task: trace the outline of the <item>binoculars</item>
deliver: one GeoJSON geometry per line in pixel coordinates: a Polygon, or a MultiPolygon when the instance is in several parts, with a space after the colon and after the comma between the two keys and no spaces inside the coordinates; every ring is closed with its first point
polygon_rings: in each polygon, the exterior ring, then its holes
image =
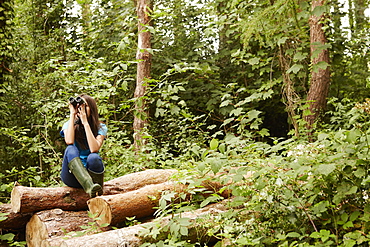
{"type": "Polygon", "coordinates": [[[74,97],[70,97],[69,100],[70,103],[75,107],[79,105],[81,105],[85,104],[85,102],[83,98],[79,96],[75,98],[74,97]]]}

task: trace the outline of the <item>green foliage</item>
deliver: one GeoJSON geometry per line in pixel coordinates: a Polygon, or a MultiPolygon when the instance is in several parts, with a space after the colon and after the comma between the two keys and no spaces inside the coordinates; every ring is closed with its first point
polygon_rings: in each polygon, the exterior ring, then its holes
{"type": "Polygon", "coordinates": [[[103,228],[108,226],[110,224],[102,224],[100,225],[96,222],[100,220],[101,220],[98,216],[97,218],[97,214],[92,214],[92,213],[88,211],[88,217],[92,220],[86,224],[88,225],[82,225],[78,227],[82,229],[83,230],[79,231],[64,232],[65,234],[65,238],[67,239],[70,237],[79,237],[87,235],[94,234],[101,232],[103,228]]]}
{"type": "MultiPolygon", "coordinates": [[[[147,94],[141,99],[134,99],[136,72],[137,24],[134,1],[95,1],[92,6],[83,1],[16,1],[5,1],[6,6],[0,6],[0,23],[6,22],[7,26],[1,26],[1,70],[4,71],[3,62],[13,73],[2,73],[0,112],[0,200],[6,202],[15,181],[27,186],[49,186],[60,185],[59,174],[65,144],[58,132],[68,113],[67,100],[73,94],[88,93],[98,101],[100,117],[109,127],[108,137],[100,151],[106,166],[106,180],[148,168],[175,168],[183,171],[176,178],[180,184],[188,184],[186,193],[162,195],[156,216],[160,217],[202,207],[221,200],[222,191],[205,193],[202,182],[208,180],[226,184],[234,197],[230,203],[231,211],[221,215],[214,222],[203,235],[221,240],[216,246],[238,246],[245,245],[268,246],[360,246],[368,243],[368,210],[367,206],[369,129],[366,103],[364,99],[369,94],[368,48],[369,32],[367,18],[355,4],[346,12],[339,1],[329,1],[328,5],[311,11],[309,1],[237,1],[155,1],[151,16],[152,52],[153,56],[151,78],[147,80],[147,94]],[[308,114],[305,98],[310,85],[310,72],[328,67],[325,63],[310,68],[310,59],[318,54],[310,52],[309,33],[308,16],[322,13],[328,17],[323,22],[329,42],[326,46],[315,48],[330,50],[332,75],[328,110],[325,116],[316,126],[317,134],[308,142],[303,117],[308,114]],[[138,100],[148,103],[149,123],[143,135],[149,143],[139,152],[132,149],[132,124],[138,100]],[[344,25],[342,17],[349,17],[350,27],[344,25]]],[[[147,234],[158,241],[146,246],[200,246],[201,238],[194,243],[183,241],[189,233],[189,220],[177,217],[164,229],[154,225],[147,234]]]]}
{"type": "MultiPolygon", "coordinates": [[[[22,247],[26,246],[26,242],[24,241],[18,242],[20,241],[15,241],[15,234],[11,233],[4,233],[6,234],[1,233],[0,236],[0,243],[3,242],[3,241],[8,243],[10,247],[11,246],[15,246],[22,247]]],[[[6,220],[7,218],[8,213],[0,213],[0,222],[6,220]]]]}
{"type": "MultiPolygon", "coordinates": [[[[221,240],[217,246],[237,246],[241,245],[270,246],[365,246],[370,242],[369,229],[369,212],[368,201],[369,175],[368,142],[369,134],[368,116],[362,112],[361,117],[354,118],[348,125],[349,129],[327,130],[318,133],[316,142],[299,141],[295,138],[271,146],[261,143],[239,142],[231,139],[219,140],[213,139],[207,149],[203,151],[202,160],[193,160],[191,173],[184,173],[177,178],[178,182],[188,184],[193,197],[192,202],[186,204],[186,209],[206,206],[208,202],[217,202],[223,197],[213,196],[198,201],[196,194],[202,190],[200,183],[209,179],[208,174],[216,174],[216,181],[233,181],[227,188],[232,192],[233,198],[230,202],[230,213],[220,216],[220,221],[208,227],[208,234],[221,240]],[[358,126],[364,131],[359,131],[358,126]]],[[[169,225],[162,227],[154,225],[146,234],[156,239],[163,234],[176,243],[180,244],[188,233],[181,234],[181,225],[178,218],[174,218],[169,225]],[[172,224],[177,233],[171,232],[172,224]]],[[[174,200],[175,193],[163,194],[159,208],[161,216],[183,212],[184,203],[174,200]]],[[[337,120],[344,121],[349,114],[360,110],[337,104],[350,110],[339,119],[336,112],[337,120]]],[[[161,246],[162,242],[157,242],[146,246],[161,246]]],[[[198,238],[198,242],[188,246],[195,246],[202,241],[198,238]]]]}

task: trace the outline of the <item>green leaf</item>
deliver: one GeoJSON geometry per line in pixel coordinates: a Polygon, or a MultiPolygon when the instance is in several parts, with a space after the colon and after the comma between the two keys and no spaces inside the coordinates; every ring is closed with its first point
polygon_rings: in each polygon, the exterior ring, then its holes
{"type": "Polygon", "coordinates": [[[175,105],[171,107],[170,110],[171,114],[178,115],[180,111],[180,108],[177,106],[175,105]]]}
{"type": "Polygon", "coordinates": [[[350,221],[355,221],[357,218],[358,220],[358,218],[361,214],[361,212],[359,211],[355,211],[351,214],[350,219],[350,221]]]}
{"type": "Polygon", "coordinates": [[[359,166],[353,173],[356,177],[361,178],[366,176],[366,170],[361,166],[359,166]]]}
{"type": "Polygon", "coordinates": [[[217,139],[212,139],[210,143],[210,149],[212,150],[216,150],[218,148],[219,142],[217,139]]]}
{"type": "Polygon", "coordinates": [[[323,5],[321,6],[316,6],[312,12],[312,15],[314,15],[318,17],[319,17],[325,13],[326,11],[327,13],[327,7],[323,5]]]}
{"type": "Polygon", "coordinates": [[[15,236],[13,233],[6,233],[8,234],[0,235],[0,240],[7,241],[9,242],[13,240],[15,236]]]}
{"type": "Polygon", "coordinates": [[[178,233],[180,229],[180,225],[176,223],[173,223],[172,225],[171,223],[170,230],[172,233],[178,233]]]}
{"type": "Polygon", "coordinates": [[[243,108],[236,108],[238,109],[233,109],[230,113],[229,115],[232,116],[232,115],[237,116],[241,115],[243,112],[243,108]]]}
{"type": "Polygon", "coordinates": [[[263,112],[256,110],[252,110],[248,112],[248,116],[250,120],[258,118],[259,114],[263,112]]]}
{"type": "Polygon", "coordinates": [[[283,37],[279,39],[277,43],[279,45],[284,44],[288,38],[289,37],[283,37]]]}
{"type": "Polygon", "coordinates": [[[218,148],[220,152],[220,153],[224,154],[226,151],[226,145],[227,144],[223,143],[221,144],[220,144],[218,148]]]}
{"type": "Polygon", "coordinates": [[[224,107],[229,105],[233,102],[230,100],[226,100],[222,102],[221,101],[220,107],[224,107]]]}
{"type": "Polygon", "coordinates": [[[297,52],[294,56],[294,61],[301,61],[307,58],[307,54],[305,54],[301,52],[297,52]]]}
{"type": "Polygon", "coordinates": [[[303,67],[303,65],[299,64],[294,64],[292,67],[287,70],[287,74],[288,73],[294,72],[292,73],[297,74],[303,67]]]}
{"type": "Polygon", "coordinates": [[[234,118],[229,118],[225,120],[224,120],[223,124],[220,126],[224,126],[232,122],[233,120],[234,122],[234,118]]]}
{"type": "Polygon", "coordinates": [[[313,206],[312,211],[316,214],[320,215],[322,213],[327,211],[328,209],[329,202],[327,201],[321,201],[314,205],[314,208],[313,206]]]}
{"type": "Polygon", "coordinates": [[[326,70],[328,66],[329,67],[330,66],[327,62],[323,61],[321,61],[313,65],[313,72],[318,73],[319,71],[319,69],[326,70]]]}
{"type": "Polygon", "coordinates": [[[296,232],[291,232],[286,235],[288,237],[294,238],[298,238],[302,235],[296,232]]]}
{"type": "Polygon", "coordinates": [[[316,170],[317,174],[326,175],[326,176],[333,172],[335,170],[336,166],[336,164],[322,164],[318,166],[316,170]]]}
{"type": "Polygon", "coordinates": [[[183,236],[187,236],[188,234],[188,228],[186,227],[180,227],[180,234],[183,236]]]}
{"type": "Polygon", "coordinates": [[[354,194],[357,192],[358,188],[357,186],[352,186],[348,192],[345,194],[349,195],[354,194]]]}
{"type": "Polygon", "coordinates": [[[190,218],[179,218],[178,221],[181,226],[189,226],[193,223],[190,221],[190,218]]]}
{"type": "Polygon", "coordinates": [[[221,162],[218,160],[213,160],[211,164],[211,169],[215,174],[220,171],[220,170],[222,167],[222,162],[221,162]]]}
{"type": "Polygon", "coordinates": [[[258,57],[254,57],[256,58],[249,59],[247,62],[251,65],[255,65],[259,63],[260,59],[258,57]]]}
{"type": "Polygon", "coordinates": [[[198,163],[197,169],[202,172],[205,170],[206,166],[204,162],[199,162],[201,163],[198,163]]]}
{"type": "Polygon", "coordinates": [[[361,135],[361,131],[357,129],[353,129],[348,132],[346,140],[351,143],[355,143],[357,140],[361,135]]]}

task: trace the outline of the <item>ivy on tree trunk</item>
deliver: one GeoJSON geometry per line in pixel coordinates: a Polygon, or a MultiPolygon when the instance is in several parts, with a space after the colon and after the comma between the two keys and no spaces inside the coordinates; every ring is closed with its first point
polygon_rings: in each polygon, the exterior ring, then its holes
{"type": "Polygon", "coordinates": [[[321,13],[320,8],[324,7],[324,0],[314,0],[312,3],[312,9],[313,13],[310,18],[309,22],[310,28],[310,40],[311,46],[312,68],[311,82],[307,98],[309,105],[309,109],[311,113],[304,117],[307,123],[307,129],[311,130],[315,121],[326,107],[328,94],[330,85],[329,55],[329,51],[325,46],[327,43],[327,39],[324,31],[322,22],[323,18],[323,14],[317,15],[317,13],[321,13]]]}
{"type": "Polygon", "coordinates": [[[138,0],[137,2],[138,28],[138,46],[136,58],[138,60],[137,73],[136,86],[134,94],[136,101],[133,127],[134,131],[134,145],[137,151],[142,145],[145,145],[145,141],[142,137],[143,135],[142,133],[146,124],[147,124],[148,114],[146,105],[145,96],[147,89],[147,81],[150,77],[151,69],[151,63],[152,57],[149,51],[151,48],[151,34],[148,28],[150,24],[151,18],[149,12],[152,8],[152,4],[151,0],[138,0]]]}
{"type": "Polygon", "coordinates": [[[12,59],[12,32],[11,28],[12,26],[12,19],[14,14],[13,11],[13,0],[0,0],[0,33],[1,37],[0,54],[0,85],[5,85],[5,78],[8,74],[13,71],[9,68],[10,63],[12,59]]]}

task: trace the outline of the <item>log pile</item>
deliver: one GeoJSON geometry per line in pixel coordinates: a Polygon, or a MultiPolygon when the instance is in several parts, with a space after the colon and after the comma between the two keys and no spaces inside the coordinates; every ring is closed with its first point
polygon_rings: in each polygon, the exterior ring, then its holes
{"type": "MultiPolygon", "coordinates": [[[[33,187],[15,186],[11,194],[11,203],[14,213],[38,212],[36,211],[58,208],[65,210],[75,211],[87,209],[87,201],[90,199],[83,189],[78,189],[65,186],[66,187],[45,188],[33,187]]],[[[177,171],[173,169],[163,170],[150,169],[144,171],[126,175],[109,181],[104,183],[104,188],[103,195],[109,195],[118,194],[135,190],[144,186],[152,184],[157,184],[165,182],[177,171]]]]}
{"type": "MultiPolygon", "coordinates": [[[[127,175],[105,182],[103,195],[90,199],[82,189],[67,187],[43,188],[15,186],[11,195],[11,204],[0,205],[0,212],[8,213],[8,218],[4,221],[0,221],[0,230],[13,229],[26,229],[27,247],[70,246],[138,246],[144,242],[137,235],[138,231],[144,228],[146,223],[129,227],[124,227],[127,217],[135,217],[135,219],[144,219],[153,215],[163,192],[175,192],[189,199],[191,195],[187,192],[187,186],[176,183],[169,179],[178,171],[171,169],[166,170],[152,169],[127,175]],[[85,235],[65,240],[67,233],[85,235]],[[85,231],[94,228],[103,233],[91,234],[85,231]],[[97,238],[102,245],[91,245],[97,238]],[[125,240],[129,245],[119,245],[125,240]],[[112,230],[112,227],[123,227],[120,229],[112,230]],[[92,220],[92,215],[98,218],[92,220]]],[[[222,185],[210,182],[202,185],[206,191],[216,193],[221,189],[222,185]]],[[[205,212],[210,213],[214,208],[209,208],[190,213],[193,218],[197,215],[201,215],[205,212]]],[[[223,197],[228,197],[227,191],[223,191],[223,197]]],[[[162,220],[161,224],[166,224],[166,220],[162,220]]]]}

